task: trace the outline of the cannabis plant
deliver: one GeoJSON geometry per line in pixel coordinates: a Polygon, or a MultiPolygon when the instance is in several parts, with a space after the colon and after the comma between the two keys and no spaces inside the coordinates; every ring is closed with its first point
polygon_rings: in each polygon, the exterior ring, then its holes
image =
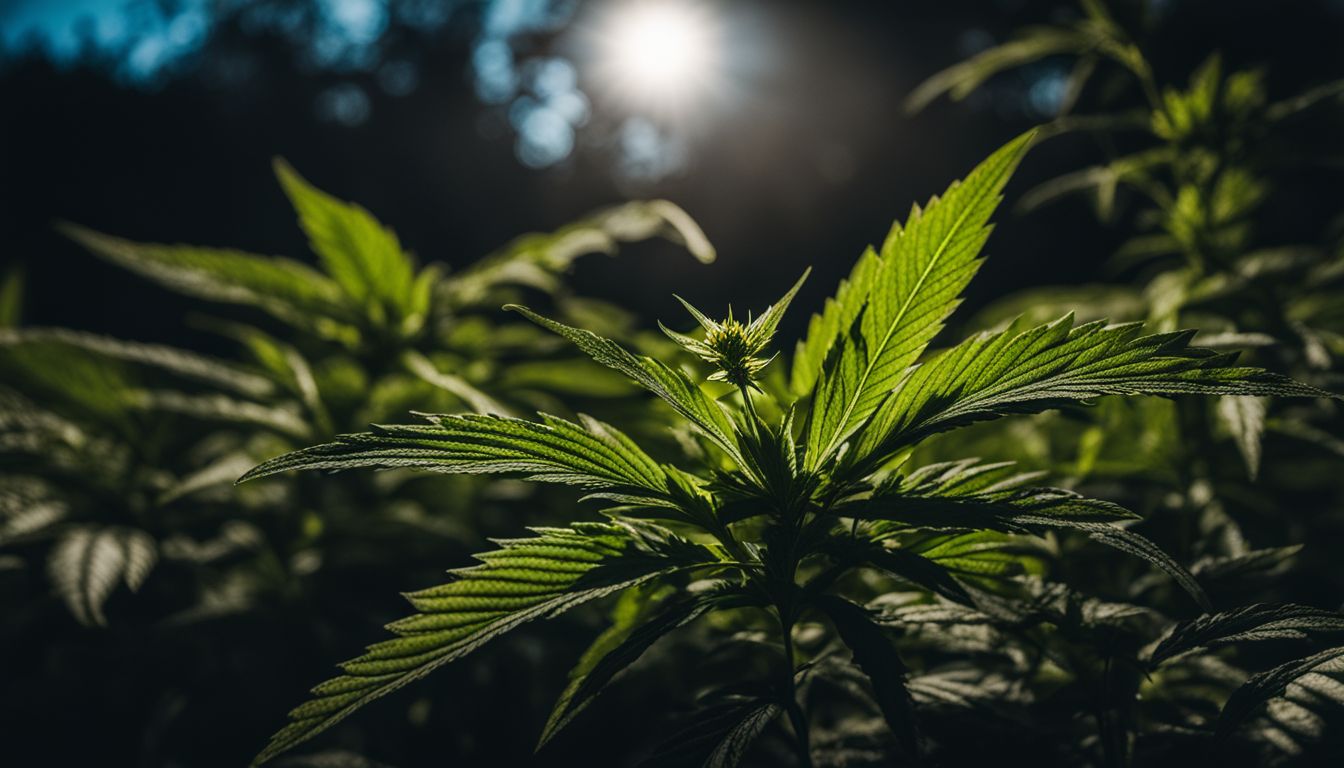
{"type": "MultiPolygon", "coordinates": [[[[694,429],[704,448],[695,464],[660,463],[618,427],[587,416],[525,419],[484,414],[425,415],[419,425],[385,425],[266,461],[241,478],[250,480],[288,471],[415,468],[443,473],[504,474],[583,489],[604,519],[531,529],[527,536],[502,540],[446,583],[407,595],[416,612],[388,626],[395,635],[340,666],[343,674],[318,686],[257,759],[268,760],[323,731],[359,709],[534,619],[550,618],[590,601],[623,592],[637,595],[579,661],[540,736],[541,747],[576,718],[609,683],[663,637],[706,617],[741,630],[722,640],[752,649],[735,680],[717,680],[690,728],[655,751],[654,764],[735,765],[779,719],[787,722],[797,763],[811,766],[814,752],[835,758],[846,750],[843,712],[871,708],[887,724],[887,759],[930,751],[922,702],[957,691],[955,678],[938,679],[940,656],[971,656],[965,645],[918,651],[909,640],[940,611],[972,630],[985,622],[1021,634],[1044,623],[1075,625],[1076,610],[1049,611],[1073,595],[1030,576],[1049,555],[1046,538],[1073,534],[1146,562],[1166,575],[1202,611],[1212,603],[1190,571],[1126,526],[1136,515],[1109,501],[1036,485],[1039,475],[969,458],[930,466],[908,467],[911,450],[926,438],[979,421],[1051,409],[1108,395],[1325,396],[1317,389],[1190,345],[1192,330],[1144,334],[1140,324],[1075,323],[1070,315],[1033,328],[1018,324],[925,354],[978,268],[1000,193],[1033,137],[1024,134],[997,151],[964,179],[893,227],[881,248],[866,251],[798,343],[791,364],[792,396],[763,384],[762,373],[777,357],[775,333],[802,280],[757,317],[716,319],[683,301],[704,333],[665,332],[711,372],[706,383],[691,379],[678,363],[635,354],[611,339],[514,305],[515,310],[660,398],[694,429]],[[849,692],[851,701],[828,713],[811,707],[825,686],[849,692]],[[923,620],[903,612],[922,606],[923,620]]],[[[1163,653],[1230,640],[1229,620],[1219,617],[1187,628],[1163,653]]],[[[1233,697],[1228,706],[1248,707],[1323,660],[1312,656],[1233,697]]],[[[985,676],[961,687],[994,686],[985,676]]]]}
{"type": "MultiPolygon", "coordinates": [[[[1053,133],[1086,132],[1108,151],[1104,161],[1049,180],[1022,197],[1023,208],[1032,209],[1070,194],[1089,194],[1100,221],[1117,224],[1130,235],[1105,267],[1112,274],[1133,273],[1133,283],[1031,289],[987,309],[978,323],[991,326],[1022,313],[1043,319],[1064,306],[1088,306],[1096,316],[1142,318],[1161,331],[1194,324],[1204,331],[1196,343],[1213,348],[1247,347],[1258,360],[1322,388],[1337,388],[1344,330],[1338,308],[1344,262],[1337,229],[1316,234],[1297,226],[1286,243],[1272,233],[1296,181],[1295,166],[1312,157],[1301,136],[1302,118],[1313,108],[1318,119],[1335,118],[1344,80],[1327,82],[1286,98],[1270,100],[1264,70],[1229,70],[1215,52],[1182,84],[1160,77],[1140,39],[1099,0],[1085,0],[1077,20],[1025,29],[1014,38],[932,76],[911,94],[908,105],[917,110],[941,94],[963,99],[1001,73],[1047,60],[1072,60],[1074,67],[1053,133]]],[[[1013,444],[1024,448],[1020,455],[1088,481],[1122,483],[1132,504],[1165,516],[1165,541],[1203,568],[1222,569],[1232,562],[1257,563],[1269,576],[1292,566],[1305,539],[1335,540],[1344,489],[1338,482],[1340,412],[1333,402],[1273,403],[1263,398],[1229,397],[1210,403],[1104,403],[1086,429],[1048,419],[1018,430],[1013,444]],[[1313,508],[1311,515],[1287,516],[1278,510],[1313,508]],[[1249,542],[1269,539],[1275,546],[1254,550],[1249,542]],[[1238,455],[1245,471],[1234,471],[1238,455]]],[[[1303,579],[1330,600],[1339,578],[1321,546],[1303,579]]],[[[954,455],[968,446],[948,445],[954,455]]]]}
{"type": "Polygon", "coordinates": [[[602,320],[613,333],[625,330],[619,312],[564,292],[560,275],[584,253],[614,253],[621,243],[661,236],[683,245],[701,261],[712,261],[715,251],[685,212],[665,201],[633,202],[595,213],[554,233],[526,235],[452,275],[442,265],[419,266],[393,233],[362,208],[322,193],[280,160],[275,170],[321,265],[197,246],[137,244],[69,224],[63,229],[95,254],[188,296],[250,309],[237,319],[201,321],[238,344],[242,359],[224,360],[162,345],[124,341],[61,328],[0,328],[0,522],[0,546],[22,561],[46,561],[52,583],[76,619],[85,624],[105,624],[104,604],[121,584],[136,591],[159,561],[172,561],[202,586],[196,599],[168,599],[173,611],[211,614],[246,609],[256,592],[292,593],[315,570],[362,563],[377,540],[406,557],[417,543],[441,555],[443,539],[478,539],[472,520],[449,517],[452,508],[424,497],[473,498],[483,486],[355,482],[320,498],[331,502],[317,515],[301,501],[307,494],[293,483],[245,494],[231,493],[228,483],[263,457],[402,412],[411,405],[506,414],[521,406],[560,409],[571,399],[599,408],[630,393],[624,382],[599,373],[571,376],[580,362],[557,351],[529,326],[501,324],[481,316],[480,306],[527,295],[552,296],[566,315],[602,320]],[[216,568],[243,559],[248,568],[216,568]]]}

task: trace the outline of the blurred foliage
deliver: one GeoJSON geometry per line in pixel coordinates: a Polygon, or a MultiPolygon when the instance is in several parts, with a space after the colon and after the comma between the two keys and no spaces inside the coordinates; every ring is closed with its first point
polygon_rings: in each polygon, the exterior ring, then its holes
{"type": "MultiPolygon", "coordinates": [[[[1132,275],[1135,280],[1075,289],[1046,286],[1004,299],[983,311],[975,324],[993,327],[1023,312],[1029,318],[1051,316],[1064,307],[1083,306],[1094,316],[1145,320],[1163,329],[1197,325],[1200,343],[1213,348],[1246,347],[1253,358],[1325,388],[1339,388],[1344,335],[1338,301],[1344,275],[1344,217],[1296,242],[1263,242],[1259,226],[1280,213],[1270,205],[1276,186],[1294,183],[1295,162],[1305,156],[1327,157],[1332,148],[1296,145],[1292,122],[1310,109],[1338,111],[1344,80],[1326,83],[1277,101],[1268,98],[1263,70],[1226,71],[1219,54],[1211,54],[1184,84],[1159,85],[1144,53],[1104,4],[1088,0],[1075,23],[1024,30],[1019,38],[933,76],[910,97],[916,109],[943,92],[962,98],[997,73],[1055,54],[1073,55],[1077,67],[1060,117],[1045,129],[1047,136],[1083,131],[1113,151],[1108,161],[1049,180],[1023,195],[1022,208],[1029,211],[1069,194],[1088,194],[1100,221],[1115,222],[1123,215],[1133,233],[1104,267],[1111,276],[1132,275]],[[1082,105],[1096,105],[1088,114],[1070,114],[1082,105]]],[[[1287,544],[1320,534],[1339,542],[1344,491],[1333,468],[1342,444],[1334,437],[1344,427],[1338,407],[1326,402],[1306,406],[1240,398],[1168,408],[1107,406],[1080,440],[1066,417],[1040,419],[1035,435],[1016,440],[1038,467],[1070,468],[1077,481],[1125,482],[1129,493],[1149,492],[1139,508],[1182,520],[1181,546],[1189,557],[1234,557],[1248,551],[1242,526],[1255,524],[1254,535],[1287,544]],[[1267,497],[1277,493],[1281,505],[1307,504],[1323,509],[1315,515],[1285,517],[1276,525],[1267,497]],[[1229,471],[1228,448],[1233,447],[1246,466],[1242,475],[1229,471]],[[1155,446],[1165,435],[1169,450],[1134,453],[1134,444],[1155,446]],[[1263,471],[1267,483],[1249,485],[1263,471]]],[[[1313,576],[1344,588],[1336,570],[1319,561],[1313,576]]]]}
{"type": "MultiPolygon", "coordinates": [[[[636,391],[627,381],[573,354],[531,325],[499,317],[504,301],[543,297],[559,314],[628,338],[638,337],[622,309],[567,292],[560,278],[585,253],[615,254],[622,244],[659,236],[685,248],[703,263],[714,260],[714,250],[685,212],[665,201],[633,202],[605,209],[552,233],[525,235],[454,273],[438,263],[420,267],[392,233],[365,210],[320,192],[281,161],[275,167],[318,263],[195,246],[138,244],[69,224],[63,229],[95,254],[177,292],[237,309],[230,317],[203,317],[196,322],[238,351],[229,359],[65,329],[21,326],[21,276],[12,272],[0,293],[0,371],[0,535],[6,583],[17,601],[6,642],[36,644],[54,661],[82,638],[46,608],[45,592],[56,595],[79,624],[140,627],[190,658],[223,654],[194,647],[229,620],[273,628],[306,623],[311,636],[333,636],[350,615],[377,622],[383,610],[349,587],[364,582],[396,590],[438,571],[500,524],[551,518],[557,501],[504,484],[400,473],[341,478],[336,484],[294,478],[235,489],[232,481],[263,458],[420,408],[499,414],[541,409],[566,415],[572,405],[620,414],[636,391]],[[121,592],[149,593],[138,606],[118,597],[121,592]]],[[[678,451],[656,411],[640,424],[654,444],[678,451]]]]}
{"type": "MultiPolygon", "coordinates": [[[[912,94],[907,106],[918,110],[943,93],[961,100],[998,74],[1053,56],[1074,62],[1059,117],[1042,129],[1044,137],[1084,134],[1106,154],[1105,161],[1052,179],[1023,194],[1018,209],[1029,213],[1069,195],[1086,195],[1100,223],[1130,232],[1129,239],[1096,271],[1109,282],[1079,287],[1042,287],[1001,299],[980,312],[971,325],[993,329],[1020,315],[1030,321],[1082,306],[1086,316],[1144,320],[1162,330],[1199,326],[1198,344],[1217,349],[1244,348],[1248,358],[1327,389],[1340,389],[1344,335],[1340,314],[1344,252],[1344,215],[1335,206],[1330,223],[1291,242],[1267,241],[1262,235],[1285,211],[1274,202],[1277,190],[1298,184],[1302,163],[1329,166],[1335,147],[1304,143],[1297,128],[1309,113],[1338,123],[1344,79],[1318,84],[1292,96],[1271,98],[1264,69],[1229,70],[1214,52],[1184,81],[1162,82],[1135,33],[1100,1],[1084,0],[1077,21],[1023,30],[1018,37],[933,76],[912,94]]],[[[1103,402],[1094,408],[1050,414],[1005,430],[992,427],[946,440],[921,457],[927,459],[993,450],[1066,477],[1071,488],[1110,493],[1147,518],[1139,527],[1188,564],[1216,597],[1236,605],[1252,595],[1339,605],[1344,585],[1331,553],[1344,543],[1344,487],[1338,472],[1344,418],[1336,401],[1288,402],[1265,398],[1224,397],[1210,402],[1103,402]]],[[[1275,703],[1247,734],[1261,758],[1308,760],[1327,751],[1305,747],[1323,734],[1323,723],[1293,698],[1311,695],[1278,688],[1275,703]]],[[[1130,723],[1117,753],[1137,760],[1130,723]]],[[[1070,571],[1086,581],[1101,579],[1091,568],[1070,571]]]]}

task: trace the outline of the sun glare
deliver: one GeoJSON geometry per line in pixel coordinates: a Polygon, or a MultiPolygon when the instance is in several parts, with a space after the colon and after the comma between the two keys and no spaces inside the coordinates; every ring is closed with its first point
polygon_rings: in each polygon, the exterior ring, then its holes
{"type": "Polygon", "coordinates": [[[712,20],[706,10],[694,3],[668,0],[649,0],[642,2],[622,3],[611,12],[604,31],[605,47],[604,75],[619,96],[646,107],[674,108],[685,104],[688,98],[711,84],[716,64],[716,36],[712,20]]]}

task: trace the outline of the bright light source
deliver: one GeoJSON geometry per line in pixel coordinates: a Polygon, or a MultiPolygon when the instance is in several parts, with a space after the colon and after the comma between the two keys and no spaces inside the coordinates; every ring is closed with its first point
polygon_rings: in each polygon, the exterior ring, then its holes
{"type": "Polygon", "coordinates": [[[646,0],[620,3],[612,10],[603,30],[605,57],[602,68],[604,77],[622,97],[642,106],[669,109],[683,104],[688,97],[710,85],[717,64],[716,35],[711,19],[702,7],[688,0],[646,0]]]}

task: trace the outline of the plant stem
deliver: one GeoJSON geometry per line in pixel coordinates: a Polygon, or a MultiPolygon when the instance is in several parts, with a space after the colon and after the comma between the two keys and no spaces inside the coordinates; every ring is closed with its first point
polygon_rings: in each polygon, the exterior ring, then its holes
{"type": "Polygon", "coordinates": [[[743,399],[747,415],[753,434],[759,438],[759,424],[760,420],[749,393],[749,388],[744,385],[739,385],[739,390],[743,399]]]}
{"type": "Polygon", "coordinates": [[[807,719],[798,701],[795,680],[794,648],[792,638],[792,616],[787,613],[784,606],[776,606],[779,615],[785,659],[785,681],[786,707],[791,725],[795,734],[799,763],[802,768],[812,768],[810,749],[810,740],[807,719]]]}

